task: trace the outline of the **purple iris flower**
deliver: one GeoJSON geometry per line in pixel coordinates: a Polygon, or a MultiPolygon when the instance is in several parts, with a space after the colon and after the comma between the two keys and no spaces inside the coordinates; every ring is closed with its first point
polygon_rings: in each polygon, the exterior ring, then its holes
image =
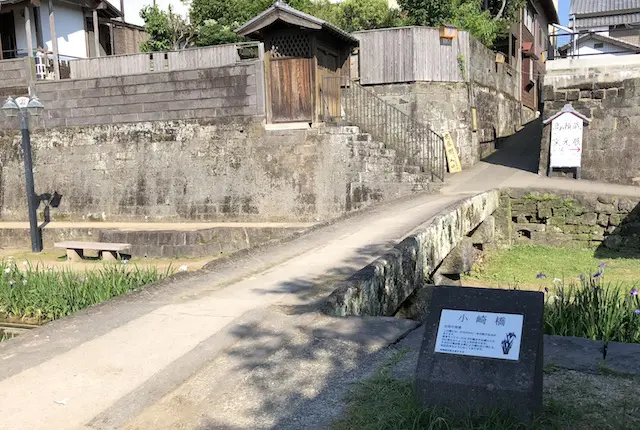
{"type": "Polygon", "coordinates": [[[635,288],[633,288],[630,293],[633,296],[637,296],[639,293],[637,289],[635,288]]]}
{"type": "Polygon", "coordinates": [[[636,315],[640,315],[640,309],[637,309],[634,311],[636,315]]]}
{"type": "Polygon", "coordinates": [[[541,272],[536,275],[536,279],[540,279],[547,278],[547,276],[543,273],[541,272]]]}
{"type": "Polygon", "coordinates": [[[585,279],[585,275],[584,274],[580,274],[582,275],[579,275],[579,279],[582,281],[586,280],[585,279]]]}
{"type": "Polygon", "coordinates": [[[593,276],[593,278],[597,278],[601,276],[603,273],[603,271],[602,270],[598,270],[593,276]]]}
{"type": "Polygon", "coordinates": [[[606,264],[604,263],[600,263],[598,267],[602,269],[606,267],[606,264]]]}

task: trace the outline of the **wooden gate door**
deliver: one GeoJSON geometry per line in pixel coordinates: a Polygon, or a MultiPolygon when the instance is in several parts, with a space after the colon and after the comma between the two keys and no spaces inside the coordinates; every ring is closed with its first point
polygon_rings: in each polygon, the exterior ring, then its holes
{"type": "Polygon", "coordinates": [[[279,122],[312,121],[313,115],[311,71],[312,60],[308,58],[274,58],[270,60],[269,69],[271,108],[271,117],[273,122],[279,122]]]}

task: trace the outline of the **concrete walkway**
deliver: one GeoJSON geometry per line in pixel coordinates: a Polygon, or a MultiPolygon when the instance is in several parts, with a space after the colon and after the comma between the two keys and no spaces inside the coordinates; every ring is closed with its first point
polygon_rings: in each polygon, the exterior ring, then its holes
{"type": "Polygon", "coordinates": [[[561,179],[550,179],[504,166],[480,163],[471,170],[450,177],[441,194],[416,196],[382,205],[302,236],[290,242],[218,263],[200,272],[183,274],[169,282],[104,304],[50,324],[11,341],[0,344],[0,429],[157,428],[257,429],[262,428],[326,428],[339,411],[340,399],[348,384],[374,368],[385,347],[412,328],[410,322],[391,319],[333,319],[316,313],[314,303],[328,293],[333,282],[354,272],[464,195],[498,187],[547,187],[571,191],[605,192],[640,197],[640,189],[561,179]]]}

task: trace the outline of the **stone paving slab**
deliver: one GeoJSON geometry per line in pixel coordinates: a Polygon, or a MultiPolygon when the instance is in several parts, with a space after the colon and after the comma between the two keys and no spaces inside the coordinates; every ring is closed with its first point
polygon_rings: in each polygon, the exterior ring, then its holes
{"type": "Polygon", "coordinates": [[[544,342],[544,360],[545,366],[552,366],[579,371],[593,372],[597,372],[604,355],[604,342],[590,339],[575,337],[555,336],[545,335],[544,342]]]}
{"type": "Polygon", "coordinates": [[[610,342],[607,344],[606,357],[603,364],[605,369],[611,370],[619,373],[640,375],[640,344],[635,344],[614,342],[610,342]]]}
{"type": "MultiPolygon", "coordinates": [[[[353,384],[366,378],[382,363],[389,359],[388,346],[416,326],[416,322],[389,317],[336,318],[317,313],[308,313],[300,315],[284,315],[274,307],[260,313],[259,319],[237,326],[234,334],[238,341],[185,383],[153,405],[147,408],[131,422],[123,424],[123,428],[132,430],[188,428],[235,429],[327,429],[341,412],[344,397],[353,384]]],[[[115,429],[113,415],[104,414],[101,422],[93,422],[91,427],[115,429]],[[105,419],[110,425],[104,427],[105,419]]]]}

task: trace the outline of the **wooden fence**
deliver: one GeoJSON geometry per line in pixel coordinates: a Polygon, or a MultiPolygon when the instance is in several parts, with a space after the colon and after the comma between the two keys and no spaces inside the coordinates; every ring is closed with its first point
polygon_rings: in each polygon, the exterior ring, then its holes
{"type": "Polygon", "coordinates": [[[71,79],[95,78],[150,73],[148,72],[171,71],[217,67],[234,64],[242,59],[239,50],[255,49],[256,58],[262,58],[264,51],[262,43],[251,43],[247,44],[231,44],[189,49],[177,51],[157,52],[103,57],[74,60],[70,62],[71,79]]]}
{"type": "Polygon", "coordinates": [[[440,39],[438,28],[416,27],[395,28],[366,31],[353,33],[360,40],[359,59],[360,81],[362,85],[425,81],[448,82],[463,82],[468,80],[469,74],[470,40],[467,31],[458,31],[455,40],[440,39]]]}

